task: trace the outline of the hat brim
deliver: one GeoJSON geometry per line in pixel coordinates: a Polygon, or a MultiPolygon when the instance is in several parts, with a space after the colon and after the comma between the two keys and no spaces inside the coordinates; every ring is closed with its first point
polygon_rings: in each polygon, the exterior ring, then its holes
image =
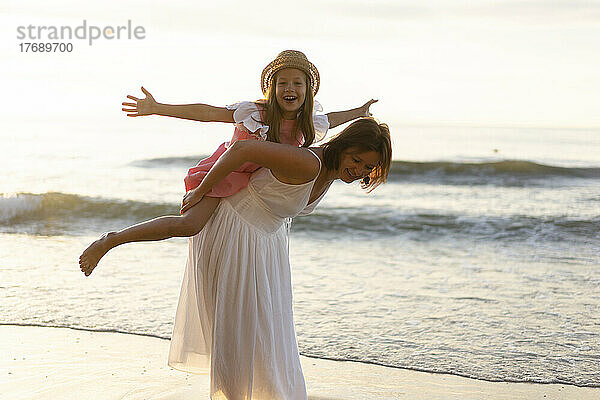
{"type": "Polygon", "coordinates": [[[261,88],[264,95],[266,95],[275,73],[283,69],[290,68],[298,69],[306,73],[311,81],[310,84],[313,92],[313,96],[317,94],[320,84],[320,78],[318,70],[311,62],[306,59],[288,57],[290,58],[277,58],[267,65],[263,70],[261,76],[261,88]]]}

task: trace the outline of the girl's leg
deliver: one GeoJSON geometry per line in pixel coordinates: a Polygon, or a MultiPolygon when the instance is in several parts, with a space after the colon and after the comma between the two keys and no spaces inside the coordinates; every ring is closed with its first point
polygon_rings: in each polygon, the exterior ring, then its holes
{"type": "Polygon", "coordinates": [[[110,232],[101,236],[98,240],[94,241],[82,254],[79,259],[80,268],[84,272],[86,276],[89,276],[100,260],[110,249],[125,243],[144,241],[158,241],[173,237],[186,237],[193,236],[202,230],[208,220],[215,210],[220,200],[219,198],[209,197],[204,197],[201,201],[181,216],[165,216],[137,224],[116,232],[110,232]]]}

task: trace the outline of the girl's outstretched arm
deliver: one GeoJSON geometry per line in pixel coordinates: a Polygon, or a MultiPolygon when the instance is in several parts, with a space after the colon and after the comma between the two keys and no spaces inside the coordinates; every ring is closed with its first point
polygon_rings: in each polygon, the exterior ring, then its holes
{"type": "Polygon", "coordinates": [[[343,111],[327,113],[327,115],[329,122],[329,128],[333,128],[340,125],[358,118],[372,116],[369,109],[372,104],[379,100],[371,99],[363,105],[356,108],[343,111]]]}
{"type": "Polygon", "coordinates": [[[126,97],[136,102],[122,102],[123,107],[122,111],[126,112],[128,117],[133,117],[149,115],[158,115],[207,122],[219,122],[234,123],[233,115],[233,111],[222,107],[216,107],[204,104],[192,104],[174,105],[158,103],[150,93],[143,87],[141,87],[142,92],[147,96],[142,99],[129,95],[126,97]]]}
{"type": "Polygon", "coordinates": [[[183,214],[201,200],[204,195],[217,183],[230,173],[236,170],[246,162],[252,162],[266,168],[269,168],[275,177],[282,182],[292,184],[303,184],[316,177],[319,172],[319,162],[310,150],[289,145],[264,141],[242,140],[232,144],[213,166],[197,188],[187,192],[182,201],[181,213],[183,214]]]}

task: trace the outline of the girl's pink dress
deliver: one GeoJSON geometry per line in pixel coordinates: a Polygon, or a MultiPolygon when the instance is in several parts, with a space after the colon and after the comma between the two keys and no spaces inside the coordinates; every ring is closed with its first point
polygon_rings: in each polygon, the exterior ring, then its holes
{"type": "MultiPolygon", "coordinates": [[[[252,102],[242,102],[226,107],[234,111],[235,131],[230,141],[221,144],[218,148],[210,157],[200,160],[198,164],[188,170],[188,174],[184,179],[186,191],[196,188],[202,181],[214,164],[230,145],[239,140],[266,140],[266,134],[269,128],[261,122],[263,118],[256,104],[252,102]]],[[[222,181],[215,185],[206,195],[210,197],[229,197],[247,186],[251,174],[261,167],[257,164],[246,162],[240,168],[226,176],[222,181]]],[[[292,133],[295,120],[283,120],[280,127],[280,139],[281,143],[299,146],[304,142],[302,132],[298,132],[295,138],[292,133]]],[[[326,115],[317,115],[313,113],[313,119],[315,130],[316,140],[322,140],[329,126],[326,115]]],[[[320,104],[315,101],[315,111],[322,111],[320,104]]]]}

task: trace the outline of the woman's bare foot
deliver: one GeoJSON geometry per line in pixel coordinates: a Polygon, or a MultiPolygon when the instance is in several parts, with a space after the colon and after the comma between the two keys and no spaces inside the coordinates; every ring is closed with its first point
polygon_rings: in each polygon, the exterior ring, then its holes
{"type": "Polygon", "coordinates": [[[110,237],[116,232],[109,232],[102,235],[99,239],[95,241],[86,248],[79,258],[79,263],[81,271],[84,272],[85,276],[89,276],[95,268],[102,257],[113,247],[110,243],[110,237]]]}

